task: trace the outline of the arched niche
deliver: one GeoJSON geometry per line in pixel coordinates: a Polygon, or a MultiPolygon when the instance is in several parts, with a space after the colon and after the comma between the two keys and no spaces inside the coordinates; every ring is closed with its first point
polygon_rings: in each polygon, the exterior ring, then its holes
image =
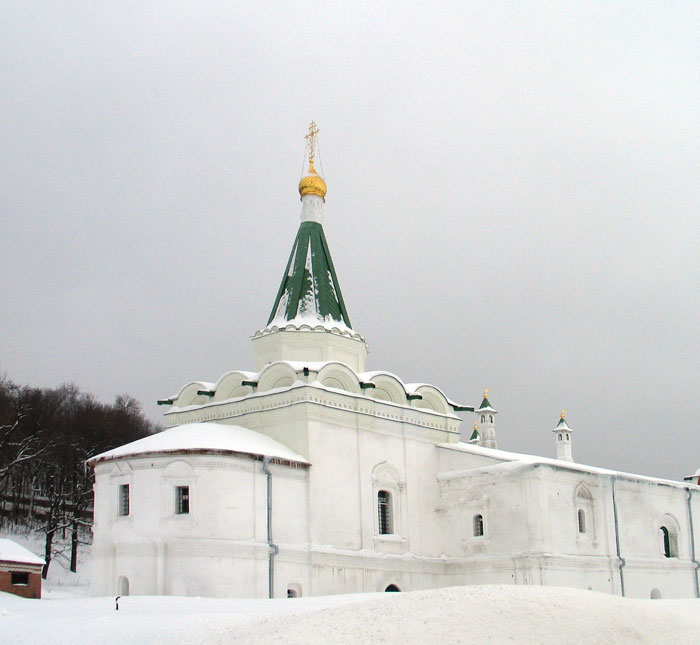
{"type": "Polygon", "coordinates": [[[288,387],[292,385],[297,379],[296,371],[288,364],[283,362],[275,362],[266,366],[260,374],[258,381],[257,391],[261,392],[271,390],[277,388],[288,387]]]}
{"type": "Polygon", "coordinates": [[[203,405],[207,403],[211,400],[211,397],[204,395],[197,395],[198,391],[213,389],[213,384],[204,382],[192,382],[182,388],[174,402],[177,407],[184,407],[194,405],[203,405]]]}
{"type": "Polygon", "coordinates": [[[421,395],[422,398],[413,402],[416,407],[431,410],[443,414],[449,414],[452,409],[444,395],[435,387],[428,385],[422,385],[416,389],[416,393],[421,395]]]}
{"type": "Polygon", "coordinates": [[[323,386],[341,390],[358,394],[360,393],[359,381],[356,373],[349,367],[341,363],[330,363],[322,368],[318,373],[317,379],[323,386]]]}
{"type": "Polygon", "coordinates": [[[252,386],[246,385],[242,385],[242,381],[250,381],[254,379],[254,374],[237,371],[233,371],[224,375],[219,381],[216,386],[216,391],[213,400],[220,401],[246,396],[254,391],[252,386]]]}
{"type": "Polygon", "coordinates": [[[386,401],[402,405],[406,405],[406,394],[405,389],[401,381],[392,375],[386,374],[378,374],[371,379],[371,382],[375,384],[375,388],[368,388],[366,391],[367,396],[379,400],[386,401]]]}
{"type": "Polygon", "coordinates": [[[163,476],[171,478],[192,478],[194,473],[192,466],[186,461],[182,459],[178,459],[169,463],[163,470],[163,476]]]}

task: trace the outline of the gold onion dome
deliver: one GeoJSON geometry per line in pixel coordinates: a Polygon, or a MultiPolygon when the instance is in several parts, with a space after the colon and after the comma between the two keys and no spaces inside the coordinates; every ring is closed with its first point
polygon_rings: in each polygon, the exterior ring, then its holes
{"type": "Polygon", "coordinates": [[[324,179],[315,171],[313,159],[309,164],[308,174],[301,178],[298,189],[301,196],[312,194],[325,198],[327,188],[324,179]]]}

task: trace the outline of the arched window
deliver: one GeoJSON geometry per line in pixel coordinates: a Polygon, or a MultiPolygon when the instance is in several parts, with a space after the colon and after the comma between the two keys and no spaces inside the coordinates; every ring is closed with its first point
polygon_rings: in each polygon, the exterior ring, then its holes
{"type": "Polygon", "coordinates": [[[393,533],[393,528],[391,502],[391,493],[385,490],[380,490],[378,493],[378,521],[379,533],[380,535],[391,534],[393,533]]]}
{"type": "Polygon", "coordinates": [[[122,596],[129,596],[129,581],[127,577],[121,576],[118,581],[118,594],[122,596]]]}
{"type": "Polygon", "coordinates": [[[476,537],[484,535],[484,530],[483,517],[480,513],[473,516],[473,535],[476,537]]]}
{"type": "Polygon", "coordinates": [[[661,599],[662,595],[659,589],[657,588],[653,588],[651,592],[650,597],[652,599],[661,599]]]}
{"type": "Polygon", "coordinates": [[[561,441],[562,439],[562,434],[560,433],[558,433],[558,441],[561,441]]]}
{"type": "Polygon", "coordinates": [[[400,588],[394,584],[391,584],[386,587],[385,592],[400,592],[400,588]]]}
{"type": "Polygon", "coordinates": [[[671,541],[669,531],[667,527],[661,525],[660,529],[663,539],[663,543],[664,555],[668,558],[672,557],[671,550],[671,541]]]}
{"type": "Polygon", "coordinates": [[[659,536],[660,550],[666,558],[679,557],[679,526],[677,520],[669,514],[666,514],[659,519],[659,536]]]}
{"type": "Polygon", "coordinates": [[[579,509],[577,514],[578,524],[578,533],[586,533],[586,520],[585,513],[583,509],[579,509]]]}
{"type": "Polygon", "coordinates": [[[566,433],[566,437],[567,441],[571,439],[570,438],[569,433],[566,433]]]}
{"type": "Polygon", "coordinates": [[[493,419],[493,415],[489,415],[489,419],[490,423],[493,423],[494,421],[493,419]]]}
{"type": "Polygon", "coordinates": [[[485,415],[481,415],[481,423],[483,424],[485,421],[485,415]]]}

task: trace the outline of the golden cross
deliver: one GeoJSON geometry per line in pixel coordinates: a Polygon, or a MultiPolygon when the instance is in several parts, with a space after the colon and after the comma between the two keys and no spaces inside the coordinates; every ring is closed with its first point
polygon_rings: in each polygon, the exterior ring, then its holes
{"type": "Polygon", "coordinates": [[[309,153],[309,163],[313,164],[315,158],[316,142],[316,137],[319,131],[317,126],[313,120],[309,127],[308,133],[305,137],[309,153]]]}
{"type": "Polygon", "coordinates": [[[484,395],[483,393],[484,398],[487,398],[489,391],[489,389],[487,388],[485,389],[484,390],[484,395]]]}
{"type": "Polygon", "coordinates": [[[473,426],[473,428],[475,431],[478,430],[478,424],[476,421],[473,426]]]}
{"type": "Polygon", "coordinates": [[[560,417],[562,420],[565,419],[566,410],[562,408],[560,417]]]}

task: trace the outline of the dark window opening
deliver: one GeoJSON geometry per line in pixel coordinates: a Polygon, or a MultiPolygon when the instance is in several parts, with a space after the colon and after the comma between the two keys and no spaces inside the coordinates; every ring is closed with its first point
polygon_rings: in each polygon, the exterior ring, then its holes
{"type": "Polygon", "coordinates": [[[473,519],[473,536],[483,536],[484,534],[483,516],[480,514],[476,514],[473,519]]]}
{"type": "Polygon", "coordinates": [[[671,544],[670,537],[668,529],[663,525],[660,529],[663,535],[664,556],[668,558],[672,557],[671,552],[671,544]]]}
{"type": "Polygon", "coordinates": [[[389,534],[393,534],[393,525],[391,513],[391,493],[381,489],[378,493],[378,526],[380,535],[389,534]]]}
{"type": "Polygon", "coordinates": [[[11,584],[21,586],[29,586],[29,572],[11,572],[11,584]]]}
{"type": "Polygon", "coordinates": [[[385,592],[400,592],[400,588],[394,584],[391,584],[386,587],[385,592]]]}
{"type": "Polygon", "coordinates": [[[176,486],[176,497],[175,514],[189,514],[190,510],[189,495],[189,486],[176,486]]]}
{"type": "Polygon", "coordinates": [[[119,516],[128,516],[130,512],[129,493],[129,484],[120,485],[119,490],[119,516]]]}
{"type": "Polygon", "coordinates": [[[586,522],[585,513],[582,509],[578,509],[578,529],[579,533],[586,533],[586,522]]]}

